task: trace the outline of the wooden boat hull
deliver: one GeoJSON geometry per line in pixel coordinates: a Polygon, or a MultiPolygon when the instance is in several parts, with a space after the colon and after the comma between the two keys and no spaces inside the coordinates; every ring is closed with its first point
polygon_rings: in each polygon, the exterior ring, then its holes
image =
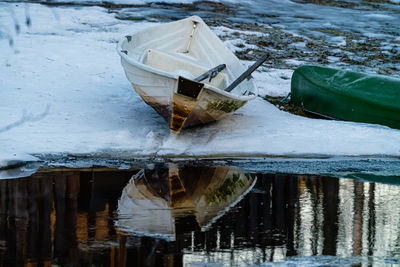
{"type": "Polygon", "coordinates": [[[366,74],[315,66],[302,66],[295,70],[292,77],[291,86],[291,102],[309,112],[336,119],[385,125],[394,128],[400,129],[400,80],[384,76],[366,74]]]}
{"type": "Polygon", "coordinates": [[[255,98],[258,92],[253,79],[244,80],[238,88],[229,93],[223,90],[246,69],[236,57],[208,27],[199,17],[194,16],[186,19],[154,27],[144,32],[136,33],[121,40],[117,46],[117,50],[121,57],[121,62],[127,77],[134,89],[146,103],[155,109],[168,123],[172,133],[179,133],[181,129],[222,119],[231,114],[244,105],[250,100],[255,98]],[[219,64],[226,64],[227,68],[220,73],[211,81],[204,81],[204,86],[197,98],[191,98],[178,93],[178,80],[183,71],[188,77],[196,77],[219,64]],[[163,37],[164,32],[168,32],[167,37],[163,37]]]}

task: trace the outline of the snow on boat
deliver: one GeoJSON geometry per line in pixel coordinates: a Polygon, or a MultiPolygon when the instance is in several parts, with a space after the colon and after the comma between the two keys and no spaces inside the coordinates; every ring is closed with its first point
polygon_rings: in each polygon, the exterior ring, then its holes
{"type": "Polygon", "coordinates": [[[238,203],[253,187],[258,178],[234,167],[220,166],[213,168],[180,168],[174,164],[169,164],[168,168],[143,169],[133,176],[123,190],[118,206],[118,219],[116,223],[119,230],[149,236],[157,236],[169,240],[174,240],[178,230],[190,227],[194,228],[185,230],[206,229],[227,211],[238,203]],[[182,224],[187,225],[182,228],[182,224]]]}
{"type": "Polygon", "coordinates": [[[134,89],[148,105],[152,106],[169,124],[171,133],[179,133],[180,129],[221,119],[231,114],[250,100],[255,98],[258,93],[253,78],[246,79],[229,92],[224,90],[243,73],[246,69],[237,58],[209,28],[202,19],[197,16],[193,16],[185,19],[161,25],[127,36],[120,40],[116,48],[121,58],[121,62],[127,77],[134,89]],[[210,75],[200,82],[192,82],[208,71],[210,75]]]}
{"type": "Polygon", "coordinates": [[[300,66],[293,74],[291,84],[291,102],[309,112],[332,118],[350,121],[380,124],[395,128],[400,129],[400,80],[385,76],[377,75],[372,75],[323,67],[313,66],[300,66]]]}

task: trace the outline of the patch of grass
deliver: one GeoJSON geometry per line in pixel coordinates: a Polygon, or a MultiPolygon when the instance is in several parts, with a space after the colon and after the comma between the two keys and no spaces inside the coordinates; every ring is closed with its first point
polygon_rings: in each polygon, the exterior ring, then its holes
{"type": "Polygon", "coordinates": [[[300,107],[293,105],[287,98],[283,97],[282,97],[265,96],[264,99],[274,105],[281,110],[297,115],[310,118],[323,119],[327,119],[327,118],[310,113],[304,110],[300,107]]]}
{"type": "Polygon", "coordinates": [[[145,17],[135,16],[126,16],[116,15],[115,18],[121,20],[137,21],[142,21],[147,19],[145,17]]]}
{"type": "Polygon", "coordinates": [[[348,2],[349,1],[333,0],[294,0],[294,2],[303,4],[307,3],[308,4],[314,4],[319,5],[330,6],[346,8],[354,8],[356,5],[356,3],[348,2]]]}
{"type": "Polygon", "coordinates": [[[228,101],[216,100],[218,101],[211,102],[208,104],[207,109],[208,110],[215,110],[222,111],[228,113],[232,112],[238,109],[243,106],[246,102],[228,101]]]}

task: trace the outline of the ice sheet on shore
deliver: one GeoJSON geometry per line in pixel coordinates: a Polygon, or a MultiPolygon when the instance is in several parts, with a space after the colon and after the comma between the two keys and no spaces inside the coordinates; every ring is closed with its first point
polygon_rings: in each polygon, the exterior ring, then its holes
{"type": "MultiPolygon", "coordinates": [[[[66,4],[74,4],[83,5],[92,4],[101,5],[105,3],[110,4],[110,3],[116,5],[144,5],[154,3],[177,4],[192,4],[198,1],[199,0],[48,0],[40,0],[36,2],[49,4],[50,3],[55,4],[59,3],[66,4]]],[[[240,0],[212,0],[209,2],[213,2],[234,3],[240,3],[240,0]]]]}
{"type": "MultiPolygon", "coordinates": [[[[2,171],[1,170],[9,167],[18,166],[21,164],[24,164],[28,162],[34,162],[39,161],[39,158],[33,156],[28,154],[22,153],[13,153],[9,151],[1,151],[0,154],[0,172],[2,171]]],[[[0,178],[1,180],[1,176],[0,174],[0,178]]]]}
{"type": "MultiPolygon", "coordinates": [[[[133,157],[146,156],[175,157],[196,156],[200,157],[211,156],[270,156],[283,155],[290,156],[337,155],[352,156],[369,155],[400,156],[400,131],[381,126],[346,122],[308,119],[283,112],[260,98],[250,102],[232,116],[222,121],[184,131],[176,136],[169,134],[168,126],[159,115],[136,95],[125,77],[115,50],[115,43],[120,37],[152,25],[152,23],[117,20],[103,8],[97,7],[76,8],[72,7],[48,7],[32,4],[29,9],[33,22],[31,29],[21,28],[22,32],[15,38],[15,48],[10,48],[6,39],[0,39],[0,56],[0,119],[0,161],[15,153],[34,154],[70,153],[74,154],[109,153],[124,151],[133,157]]],[[[288,80],[282,80],[280,71],[266,73],[258,73],[254,75],[263,92],[284,96],[290,89],[288,80]]],[[[3,4],[12,7],[20,21],[24,21],[25,9],[15,4],[3,4]]],[[[11,20],[6,10],[0,9],[0,25],[9,25],[11,20]]]]}

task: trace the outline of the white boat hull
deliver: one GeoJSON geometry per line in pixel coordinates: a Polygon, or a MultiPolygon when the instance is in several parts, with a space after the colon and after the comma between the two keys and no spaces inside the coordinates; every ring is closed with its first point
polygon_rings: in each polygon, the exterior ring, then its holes
{"type": "Polygon", "coordinates": [[[246,80],[230,93],[223,90],[246,69],[234,55],[208,27],[199,17],[194,16],[189,18],[155,27],[147,31],[134,34],[123,39],[119,43],[117,49],[121,57],[121,62],[127,77],[134,89],[148,105],[152,106],[168,123],[172,133],[179,133],[181,129],[192,126],[222,119],[234,112],[256,96],[258,92],[253,79],[246,80]],[[226,64],[227,68],[220,73],[211,81],[204,81],[204,87],[196,98],[188,97],[177,92],[179,76],[191,79],[220,64],[226,64]]]}

